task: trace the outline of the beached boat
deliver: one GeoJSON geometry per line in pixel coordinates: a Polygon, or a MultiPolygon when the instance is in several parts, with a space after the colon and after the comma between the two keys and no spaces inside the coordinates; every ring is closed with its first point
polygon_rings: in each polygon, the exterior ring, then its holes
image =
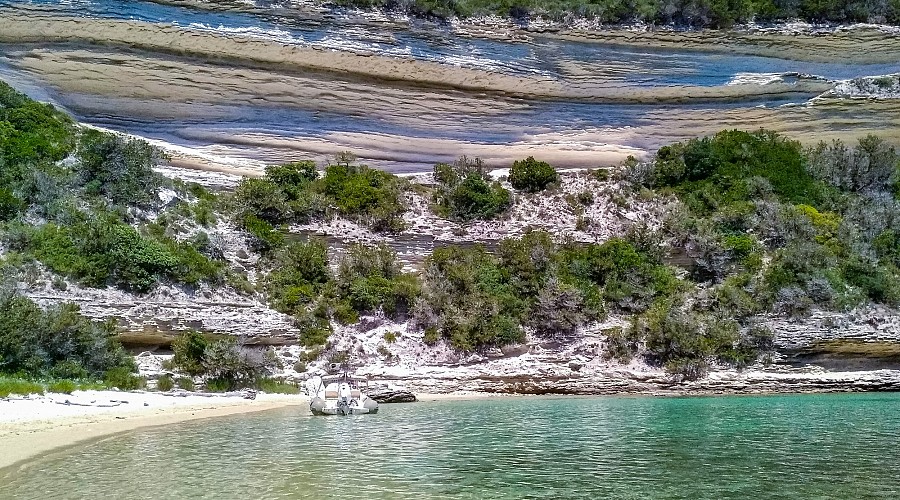
{"type": "Polygon", "coordinates": [[[374,413],[378,412],[378,403],[367,396],[364,391],[368,389],[368,382],[366,378],[350,375],[346,370],[338,374],[313,378],[309,384],[311,400],[310,409],[314,415],[353,415],[374,413]]]}

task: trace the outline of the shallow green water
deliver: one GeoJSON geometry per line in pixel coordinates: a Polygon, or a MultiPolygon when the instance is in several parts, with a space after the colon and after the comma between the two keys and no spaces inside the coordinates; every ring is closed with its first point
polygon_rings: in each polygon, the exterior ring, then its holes
{"type": "Polygon", "coordinates": [[[0,475],[0,497],[22,499],[79,498],[147,498],[156,500],[191,498],[610,498],[900,498],[900,394],[695,398],[601,398],[519,399],[386,405],[378,415],[351,417],[311,417],[296,409],[188,423],[166,429],[145,430],[82,446],[0,475]]]}

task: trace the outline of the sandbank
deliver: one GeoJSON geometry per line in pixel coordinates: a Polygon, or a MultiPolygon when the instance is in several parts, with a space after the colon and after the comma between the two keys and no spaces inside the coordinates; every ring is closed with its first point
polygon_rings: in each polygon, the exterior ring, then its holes
{"type": "Polygon", "coordinates": [[[141,428],[169,425],[192,420],[256,412],[306,404],[309,400],[304,396],[258,394],[255,400],[222,396],[189,396],[181,397],[154,393],[102,391],[76,391],[71,395],[59,394],[0,400],[0,470],[75,444],[141,428]]]}

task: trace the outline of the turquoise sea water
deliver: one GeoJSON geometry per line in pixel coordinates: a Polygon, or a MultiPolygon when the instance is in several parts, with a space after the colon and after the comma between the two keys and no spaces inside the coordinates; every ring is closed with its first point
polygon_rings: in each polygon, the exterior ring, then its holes
{"type": "Polygon", "coordinates": [[[302,498],[710,498],[860,499],[900,497],[900,394],[845,395],[694,398],[608,398],[508,399],[384,405],[380,414],[354,417],[311,417],[301,408],[187,423],[162,429],[142,430],[74,448],[23,467],[0,471],[0,497],[22,499],[88,498],[209,499],[302,498]]]}

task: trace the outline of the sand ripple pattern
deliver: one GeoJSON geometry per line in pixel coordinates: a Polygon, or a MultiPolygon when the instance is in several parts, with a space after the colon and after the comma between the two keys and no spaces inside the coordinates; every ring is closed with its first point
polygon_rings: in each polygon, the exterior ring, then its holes
{"type": "Polygon", "coordinates": [[[813,99],[833,88],[836,81],[862,76],[900,72],[900,37],[880,32],[851,32],[818,37],[740,34],[531,33],[517,41],[474,38],[457,34],[446,26],[407,20],[352,19],[252,4],[225,3],[212,10],[186,6],[191,3],[112,0],[0,2],[0,75],[36,97],[54,101],[87,123],[144,136],[179,149],[175,164],[259,173],[265,164],[307,158],[323,161],[339,151],[350,150],[369,163],[397,172],[419,172],[463,154],[482,157],[492,166],[507,166],[513,159],[534,155],[566,167],[590,167],[618,162],[635,153],[648,152],[666,143],[727,128],[773,128],[808,142],[838,138],[848,140],[872,132],[900,140],[900,116],[896,100],[813,99]]]}

